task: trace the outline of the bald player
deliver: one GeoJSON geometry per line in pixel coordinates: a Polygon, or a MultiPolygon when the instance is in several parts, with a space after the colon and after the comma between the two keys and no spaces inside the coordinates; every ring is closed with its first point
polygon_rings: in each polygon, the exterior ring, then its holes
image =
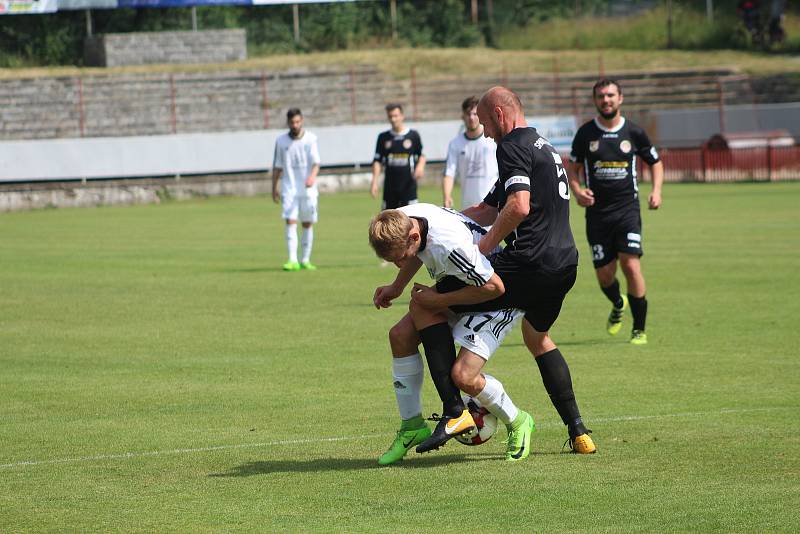
{"type": "Polygon", "coordinates": [[[505,284],[506,291],[501,297],[485,303],[458,306],[457,302],[465,302],[465,288],[446,293],[438,293],[433,288],[412,293],[412,299],[419,305],[433,309],[448,307],[458,313],[514,308],[524,309],[523,334],[526,345],[535,358],[546,390],[568,430],[570,446],[573,452],[587,454],[596,452],[596,448],[582,420],[573,391],[569,366],[548,333],[559,315],[564,298],[575,283],[577,270],[578,254],[569,224],[569,204],[570,192],[566,170],[559,155],[550,143],[526,122],[521,102],[516,94],[504,87],[494,87],[481,97],[477,110],[485,135],[496,141],[499,179],[482,203],[464,210],[464,214],[481,224],[492,228],[479,242],[479,251],[487,256],[502,240],[507,244],[502,252],[491,256],[492,266],[505,284]]]}

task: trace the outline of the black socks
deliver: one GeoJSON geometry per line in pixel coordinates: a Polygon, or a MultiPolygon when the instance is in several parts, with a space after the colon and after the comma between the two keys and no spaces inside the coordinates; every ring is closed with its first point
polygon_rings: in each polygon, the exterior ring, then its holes
{"type": "Polygon", "coordinates": [[[602,291],[615,308],[621,308],[623,304],[623,301],[621,296],[619,283],[617,279],[615,278],[612,284],[607,287],[601,287],[602,291]]]}
{"type": "Polygon", "coordinates": [[[645,327],[647,311],[647,301],[645,297],[635,297],[629,294],[628,293],[628,298],[633,318],[633,330],[645,331],[645,327]]]}
{"type": "Polygon", "coordinates": [[[419,333],[423,346],[430,374],[441,400],[443,404],[443,415],[454,417],[461,415],[465,408],[459,390],[454,384],[451,377],[451,371],[456,359],[456,354],[454,340],[449,326],[446,322],[433,325],[422,329],[419,333]]]}
{"type": "Polygon", "coordinates": [[[567,363],[557,347],[556,348],[535,358],[540,371],[545,388],[550,397],[551,401],[561,417],[564,424],[568,426],[570,437],[574,437],[586,433],[587,429],[583,424],[572,387],[571,377],[567,363]]]}

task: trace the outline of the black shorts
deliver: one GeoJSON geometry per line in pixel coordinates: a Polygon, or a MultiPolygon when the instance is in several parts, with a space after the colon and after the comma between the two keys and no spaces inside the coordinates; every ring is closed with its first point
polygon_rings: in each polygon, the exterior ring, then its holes
{"type": "Polygon", "coordinates": [[[398,197],[391,197],[389,198],[384,198],[382,205],[382,210],[389,209],[395,209],[412,204],[419,202],[417,198],[410,199],[406,199],[398,197]]]}
{"type": "MultiPolygon", "coordinates": [[[[535,272],[507,272],[495,271],[503,281],[506,293],[496,299],[477,304],[455,306],[450,309],[456,313],[464,313],[472,311],[494,311],[507,308],[517,308],[525,311],[525,318],[537,332],[546,332],[552,327],[559,315],[564,299],[576,281],[577,267],[573,266],[557,273],[535,272]]],[[[453,277],[447,277],[436,284],[437,290],[442,293],[454,290],[464,286],[463,282],[453,277]]]]}
{"type": "Polygon", "coordinates": [[[586,232],[592,255],[593,262],[595,269],[602,267],[615,260],[620,252],[639,256],[643,256],[642,239],[642,228],[640,211],[637,205],[634,209],[623,209],[609,214],[593,215],[587,213],[586,224],[586,232]]]}

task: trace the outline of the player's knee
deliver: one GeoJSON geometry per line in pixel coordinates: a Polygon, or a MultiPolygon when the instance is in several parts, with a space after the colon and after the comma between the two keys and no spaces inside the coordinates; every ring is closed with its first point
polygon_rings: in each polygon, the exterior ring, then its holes
{"type": "Polygon", "coordinates": [[[633,276],[640,275],[641,271],[641,266],[640,261],[638,257],[625,257],[620,260],[620,265],[623,272],[627,276],[633,276]]]}
{"type": "Polygon", "coordinates": [[[413,324],[410,320],[402,320],[389,329],[389,341],[394,353],[411,353],[415,352],[418,345],[418,336],[413,324]]]}
{"type": "Polygon", "coordinates": [[[471,394],[474,389],[475,383],[477,380],[477,374],[472,372],[465,366],[459,365],[459,361],[455,363],[451,371],[451,377],[457,388],[470,394],[471,394]]]}

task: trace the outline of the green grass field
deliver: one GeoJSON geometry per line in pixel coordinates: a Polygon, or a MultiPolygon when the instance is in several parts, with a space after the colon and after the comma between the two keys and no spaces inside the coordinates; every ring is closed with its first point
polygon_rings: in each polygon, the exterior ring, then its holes
{"type": "MultiPolygon", "coordinates": [[[[603,331],[608,305],[596,286],[583,234],[581,208],[573,207],[573,221],[582,255],[578,280],[552,333],[570,363],[578,399],[600,451],[591,457],[561,453],[566,434],[544,391],[536,366],[515,331],[487,367],[537,422],[533,453],[524,463],[504,463],[502,436],[473,449],[455,443],[425,456],[412,453],[400,467],[377,468],[376,458],[389,444],[397,425],[386,330],[404,312],[405,298],[388,311],[371,307],[372,290],[394,276],[394,267],[382,269],[366,243],[366,226],[377,205],[364,192],[322,197],[315,256],[319,272],[283,273],[278,268],[285,255],[279,209],[266,198],[229,198],[135,207],[40,211],[0,214],[0,531],[287,532],[506,532],[796,531],[800,524],[800,446],[795,415],[800,406],[800,282],[796,276],[800,261],[800,184],[667,185],[663,210],[643,213],[649,302],[648,347],[633,347],[603,331]]],[[[425,409],[437,411],[435,391],[426,381],[425,409]]],[[[426,189],[422,199],[438,202],[438,191],[426,189]]]]}

